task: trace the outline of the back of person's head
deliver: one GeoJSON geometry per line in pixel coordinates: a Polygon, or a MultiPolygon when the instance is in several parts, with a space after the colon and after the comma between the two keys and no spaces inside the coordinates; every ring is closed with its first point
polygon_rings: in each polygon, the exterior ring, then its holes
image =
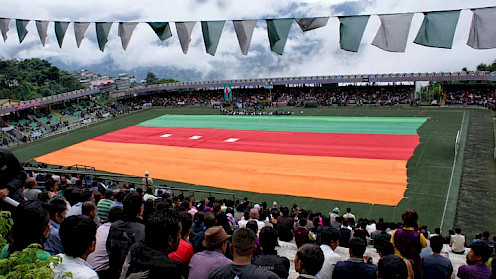
{"type": "Polygon", "coordinates": [[[75,215],[67,218],[61,223],[60,227],[59,234],[64,251],[65,254],[72,257],[79,257],[83,256],[87,252],[91,252],[94,248],[95,243],[96,239],[96,234],[97,226],[93,220],[86,216],[80,215],[75,215]]]}
{"type": "Polygon", "coordinates": [[[282,209],[281,207],[281,212],[283,217],[288,217],[289,215],[289,209],[287,207],[283,207],[282,209]]]}
{"type": "Polygon", "coordinates": [[[92,201],[93,201],[94,197],[94,193],[90,190],[87,189],[82,192],[81,198],[81,202],[92,201]]]}
{"type": "Polygon", "coordinates": [[[435,234],[436,234],[440,235],[441,233],[441,232],[440,228],[435,228],[435,234]]]}
{"type": "Polygon", "coordinates": [[[247,222],[246,227],[247,228],[251,230],[256,234],[258,233],[258,226],[257,221],[253,220],[249,220],[251,221],[247,222]]]}
{"type": "Polygon", "coordinates": [[[46,191],[53,191],[55,186],[56,182],[52,177],[49,177],[49,179],[48,177],[46,181],[45,179],[45,187],[44,187],[46,191]]]}
{"type": "Polygon", "coordinates": [[[330,223],[330,218],[328,217],[322,217],[322,226],[328,226],[332,225],[330,223]]]}
{"type": "Polygon", "coordinates": [[[37,185],[37,183],[34,177],[28,177],[25,182],[25,187],[28,189],[34,189],[37,185]]]}
{"type": "Polygon", "coordinates": [[[343,218],[340,216],[336,216],[335,221],[335,222],[340,223],[341,223],[343,218]]]}
{"type": "Polygon", "coordinates": [[[303,218],[299,220],[299,225],[303,227],[305,227],[307,224],[307,219],[303,218]]]}
{"type": "Polygon", "coordinates": [[[259,217],[259,212],[256,208],[252,208],[249,213],[249,218],[252,219],[258,219],[259,217]]]}
{"type": "Polygon", "coordinates": [[[89,201],[85,201],[87,202],[84,202],[81,208],[82,215],[86,216],[90,216],[91,213],[95,210],[96,210],[96,206],[95,203],[89,201]]]}
{"type": "Polygon", "coordinates": [[[186,212],[181,212],[180,211],[179,216],[181,220],[181,228],[182,226],[181,233],[181,238],[183,238],[187,236],[190,231],[192,224],[192,218],[190,214],[186,212]]]}
{"type": "Polygon", "coordinates": [[[316,275],[321,269],[323,265],[324,261],[324,255],[322,250],[319,246],[312,244],[304,244],[298,249],[297,253],[297,257],[300,265],[299,269],[300,271],[304,270],[310,275],[316,275]]]}
{"type": "Polygon", "coordinates": [[[454,230],[456,234],[461,234],[462,231],[461,228],[455,228],[454,230]]]}
{"type": "Polygon", "coordinates": [[[153,191],[152,188],[147,188],[145,192],[146,194],[153,195],[153,191]]]}
{"type": "Polygon", "coordinates": [[[321,234],[321,243],[326,245],[330,245],[331,241],[338,241],[340,237],[340,235],[337,229],[328,227],[323,230],[321,234]]]}
{"type": "Polygon", "coordinates": [[[486,263],[490,257],[491,255],[492,250],[490,246],[487,243],[479,241],[474,243],[473,243],[470,247],[473,252],[474,255],[477,256],[481,257],[481,261],[484,263],[486,263]]]}
{"type": "Polygon", "coordinates": [[[115,195],[113,191],[112,190],[109,190],[105,191],[105,193],[104,198],[107,199],[113,199],[111,198],[115,196],[115,195]]]}
{"type": "Polygon", "coordinates": [[[275,250],[275,247],[278,246],[278,236],[277,232],[274,228],[270,227],[265,227],[260,231],[259,238],[259,243],[265,253],[269,253],[275,250]]]}
{"type": "Polygon", "coordinates": [[[176,250],[178,246],[180,238],[181,223],[176,212],[168,209],[157,209],[150,216],[145,226],[145,239],[147,246],[160,251],[167,252],[171,252],[176,250]]]}
{"type": "Polygon", "coordinates": [[[382,240],[384,241],[379,241],[377,244],[377,252],[381,254],[383,257],[386,256],[394,254],[394,247],[391,242],[382,240]]]}
{"type": "Polygon", "coordinates": [[[444,244],[443,238],[440,236],[432,236],[430,240],[430,246],[433,252],[436,253],[440,253],[443,247],[443,242],[444,244]]]}
{"type": "Polygon", "coordinates": [[[346,212],[348,213],[351,213],[351,208],[346,208],[346,212]]]}
{"type": "Polygon", "coordinates": [[[240,256],[248,256],[252,255],[255,249],[255,234],[252,230],[245,228],[239,228],[233,233],[231,246],[232,246],[233,257],[240,256]]]}
{"type": "Polygon", "coordinates": [[[122,190],[118,192],[117,192],[115,196],[115,200],[118,202],[121,202],[122,203],[124,199],[124,198],[126,195],[127,194],[126,191],[122,191],[122,190]]]}
{"type": "Polygon", "coordinates": [[[138,216],[141,212],[143,203],[141,195],[139,194],[135,191],[131,191],[124,197],[123,202],[123,208],[124,216],[127,218],[134,218],[138,216]]]}
{"type": "Polygon", "coordinates": [[[365,230],[367,225],[367,223],[365,222],[361,222],[359,226],[361,230],[362,229],[365,230]]]}
{"type": "Polygon", "coordinates": [[[109,209],[108,222],[112,222],[111,223],[115,222],[124,218],[123,209],[121,206],[115,206],[109,209]]]}
{"type": "Polygon", "coordinates": [[[207,228],[209,228],[215,225],[215,216],[214,214],[210,212],[206,212],[204,215],[204,226],[207,228]]]}
{"type": "Polygon", "coordinates": [[[204,212],[200,211],[199,211],[195,213],[194,218],[194,223],[198,225],[203,223],[204,221],[204,212]]]}
{"type": "Polygon", "coordinates": [[[485,239],[489,239],[490,235],[491,234],[487,231],[486,231],[482,233],[482,237],[487,238],[485,239]]]}
{"type": "Polygon", "coordinates": [[[43,244],[48,236],[50,231],[49,226],[49,219],[50,221],[49,213],[41,201],[29,201],[18,206],[17,209],[12,231],[13,243],[9,247],[10,252],[21,251],[31,244],[35,243],[39,244],[43,244]]]}
{"type": "Polygon", "coordinates": [[[67,197],[65,190],[64,192],[64,196],[66,196],[71,206],[75,205],[76,204],[81,201],[81,198],[82,192],[79,188],[73,187],[67,189],[68,196],[67,197]]]}
{"type": "Polygon", "coordinates": [[[350,254],[353,254],[354,257],[357,257],[362,258],[364,253],[365,253],[366,247],[366,242],[361,238],[354,238],[350,240],[349,246],[350,254]]]}
{"type": "Polygon", "coordinates": [[[418,219],[418,215],[415,210],[407,210],[402,214],[403,226],[406,227],[410,227],[417,228],[418,226],[418,222],[417,224],[418,219]]]}

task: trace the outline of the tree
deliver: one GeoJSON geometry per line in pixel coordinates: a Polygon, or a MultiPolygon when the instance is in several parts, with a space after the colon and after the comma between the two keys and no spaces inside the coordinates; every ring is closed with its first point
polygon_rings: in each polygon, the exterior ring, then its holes
{"type": "Polygon", "coordinates": [[[146,78],[145,77],[146,85],[149,85],[157,83],[158,79],[154,72],[148,72],[146,78]]]}

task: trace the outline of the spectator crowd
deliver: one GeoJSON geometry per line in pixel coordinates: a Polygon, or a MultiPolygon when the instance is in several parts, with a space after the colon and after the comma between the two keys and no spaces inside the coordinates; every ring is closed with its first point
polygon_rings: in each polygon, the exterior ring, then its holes
{"type": "Polygon", "coordinates": [[[17,207],[0,201],[1,210],[11,210],[15,222],[11,234],[6,237],[8,244],[0,249],[0,260],[33,244],[38,244],[44,248],[35,255],[40,260],[45,260],[54,255],[60,256],[60,263],[52,266],[54,278],[63,278],[69,274],[74,278],[289,278],[291,261],[279,254],[278,246],[284,242],[295,243],[298,249],[294,257],[294,271],[302,278],[450,278],[455,274],[460,278],[495,278],[494,244],[488,231],[477,236],[470,247],[458,227],[444,237],[438,228],[432,233],[418,223],[419,215],[413,210],[406,210],[402,216],[402,224],[358,218],[348,207],[342,215],[338,207],[325,214],[303,209],[295,204],[289,207],[273,203],[252,204],[246,200],[217,199],[213,197],[197,200],[194,196],[172,195],[172,192],[159,190],[153,194],[153,181],[148,174],[144,176],[142,185],[135,190],[95,178],[90,181],[69,175],[59,175],[26,173],[12,153],[0,148],[0,200],[8,197],[20,203],[17,207]],[[455,272],[452,262],[441,252],[444,244],[449,244],[452,253],[466,255],[467,262],[455,272]],[[367,246],[375,248],[381,257],[375,262],[366,252],[367,246]],[[339,247],[348,249],[349,258],[345,259],[335,251],[339,247]],[[38,183],[43,184],[43,190],[38,189],[38,183]]]}

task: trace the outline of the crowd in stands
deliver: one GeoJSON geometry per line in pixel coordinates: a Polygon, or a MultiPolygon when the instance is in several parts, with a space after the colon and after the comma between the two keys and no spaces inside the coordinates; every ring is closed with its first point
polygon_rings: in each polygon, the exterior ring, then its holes
{"type": "Polygon", "coordinates": [[[466,254],[468,261],[455,272],[459,278],[495,278],[494,243],[487,232],[477,236],[470,248],[466,248],[466,239],[458,228],[444,237],[438,228],[432,233],[418,224],[419,215],[413,210],[406,210],[402,216],[402,223],[368,220],[355,216],[349,207],[343,215],[336,207],[328,215],[300,208],[295,204],[290,207],[273,203],[252,204],[246,200],[217,199],[213,197],[197,200],[194,195],[185,196],[162,190],[152,191],[153,181],[149,175],[145,175],[140,186],[135,189],[100,179],[42,173],[26,172],[11,152],[0,148],[0,200],[9,197],[21,203],[16,207],[0,201],[0,209],[13,212],[14,224],[12,233],[7,236],[8,244],[1,248],[0,260],[34,243],[42,245],[36,256],[40,260],[46,260],[52,255],[59,255],[61,263],[53,266],[54,278],[63,278],[69,272],[75,278],[289,278],[291,264],[289,259],[278,254],[278,244],[285,242],[295,243],[298,249],[294,258],[294,270],[303,278],[451,278],[455,271],[450,260],[441,253],[443,244],[449,244],[453,253],[466,254]],[[367,246],[375,248],[381,257],[376,263],[365,253],[367,246]],[[349,258],[344,260],[336,251],[338,246],[348,248],[349,258]]]}

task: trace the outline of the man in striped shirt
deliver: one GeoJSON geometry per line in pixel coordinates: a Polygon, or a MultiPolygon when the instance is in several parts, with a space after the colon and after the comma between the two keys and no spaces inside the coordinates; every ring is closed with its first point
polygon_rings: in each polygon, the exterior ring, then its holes
{"type": "Polygon", "coordinates": [[[110,210],[110,208],[114,203],[114,194],[112,190],[107,190],[104,197],[105,198],[100,200],[97,206],[97,214],[100,219],[102,223],[106,223],[108,219],[108,215],[110,210]]]}

